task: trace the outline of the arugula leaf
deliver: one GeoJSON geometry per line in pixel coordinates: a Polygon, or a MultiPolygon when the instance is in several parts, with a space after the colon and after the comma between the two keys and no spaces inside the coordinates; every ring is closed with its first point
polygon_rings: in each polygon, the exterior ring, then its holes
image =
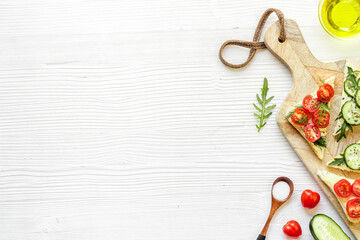
{"type": "Polygon", "coordinates": [[[343,117],[341,110],[337,118],[335,119],[338,120],[343,119],[343,122],[341,126],[336,132],[337,137],[336,139],[338,143],[342,138],[346,139],[346,133],[348,129],[352,132],[353,132],[353,129],[351,125],[346,122],[343,118],[343,117]]]}
{"type": "Polygon", "coordinates": [[[348,66],[347,65],[348,73],[349,74],[353,74],[354,72],[352,68],[348,66]]]}
{"type": "Polygon", "coordinates": [[[351,83],[352,84],[348,85],[356,90],[359,89],[358,82],[357,84],[356,76],[352,68],[351,67],[347,67],[348,71],[348,73],[346,77],[346,79],[351,81],[351,83]]]}
{"type": "Polygon", "coordinates": [[[321,136],[318,140],[313,143],[315,145],[321,147],[326,147],[326,140],[324,136],[321,136]]]}
{"type": "Polygon", "coordinates": [[[254,108],[260,113],[254,113],[254,117],[255,115],[260,121],[259,125],[255,124],[258,130],[259,133],[261,129],[261,128],[265,126],[266,124],[266,119],[267,119],[271,116],[272,112],[271,112],[276,106],[275,104],[270,106],[266,107],[274,97],[274,96],[267,98],[267,94],[269,89],[268,86],[268,82],[267,78],[264,78],[263,84],[263,88],[261,90],[261,99],[259,95],[260,94],[256,94],[257,101],[260,106],[253,104],[254,108]]]}
{"type": "Polygon", "coordinates": [[[340,110],[338,117],[334,120],[338,120],[343,118],[342,112],[340,110]]]}
{"type": "Polygon", "coordinates": [[[334,161],[333,161],[328,164],[329,166],[334,165],[341,166],[339,165],[344,165],[345,163],[344,154],[340,154],[340,157],[339,158],[335,158],[334,161]]]}
{"type": "Polygon", "coordinates": [[[330,112],[330,110],[329,106],[327,102],[321,102],[320,107],[319,105],[320,113],[320,117],[323,117],[323,115],[329,112],[330,112]]]}
{"type": "Polygon", "coordinates": [[[336,139],[338,143],[342,138],[344,138],[346,139],[346,136],[347,138],[346,133],[348,128],[352,133],[353,131],[353,130],[352,126],[345,121],[343,121],[343,123],[341,127],[342,128],[339,128],[336,132],[337,135],[338,133],[337,139],[336,139]]]}

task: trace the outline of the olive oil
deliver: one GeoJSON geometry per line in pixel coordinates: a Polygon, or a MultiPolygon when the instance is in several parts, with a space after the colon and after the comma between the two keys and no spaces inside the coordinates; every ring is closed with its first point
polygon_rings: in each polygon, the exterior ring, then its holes
{"type": "Polygon", "coordinates": [[[319,15],[320,21],[324,29],[331,35],[335,37],[346,39],[352,38],[360,36],[360,0],[321,0],[319,7],[319,15]]]}

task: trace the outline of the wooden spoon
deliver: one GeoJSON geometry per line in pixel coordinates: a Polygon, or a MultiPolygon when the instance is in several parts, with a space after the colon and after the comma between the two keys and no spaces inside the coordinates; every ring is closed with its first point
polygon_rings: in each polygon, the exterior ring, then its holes
{"type": "Polygon", "coordinates": [[[280,206],[286,202],[288,200],[289,200],[292,195],[294,189],[294,185],[292,181],[289,178],[285,177],[278,177],[273,183],[271,191],[272,200],[271,209],[267,220],[260,234],[257,239],[258,240],[265,240],[266,234],[268,230],[269,226],[273,216],[280,206]],[[285,182],[289,185],[290,189],[289,196],[288,194],[287,198],[281,201],[275,198],[273,194],[273,189],[276,184],[281,181],[284,182],[285,182]]]}

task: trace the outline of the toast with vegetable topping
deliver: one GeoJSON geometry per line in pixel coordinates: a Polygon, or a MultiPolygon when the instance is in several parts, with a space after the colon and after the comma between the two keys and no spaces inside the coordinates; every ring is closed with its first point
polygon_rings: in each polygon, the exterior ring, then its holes
{"type": "Polygon", "coordinates": [[[330,101],[334,94],[334,83],[335,77],[332,77],[323,82],[324,84],[320,86],[318,90],[314,92],[310,95],[305,96],[303,100],[295,106],[289,108],[288,110],[287,119],[294,128],[303,136],[319,159],[323,161],[326,144],[326,136],[328,132],[327,128],[329,124],[330,116],[330,101]]]}
{"type": "Polygon", "coordinates": [[[346,178],[342,176],[325,171],[318,171],[317,174],[320,178],[329,188],[333,193],[337,199],[341,206],[348,220],[353,223],[358,223],[360,222],[360,218],[351,217],[353,212],[352,211],[353,207],[355,207],[360,204],[357,200],[360,199],[351,192],[351,186],[355,181],[357,179],[352,179],[346,178]],[[340,193],[345,193],[344,191],[348,191],[344,197],[340,197],[338,190],[341,187],[345,190],[340,193]]]}
{"type": "Polygon", "coordinates": [[[334,130],[333,135],[337,136],[337,141],[339,141],[343,138],[346,138],[348,131],[353,131],[353,127],[360,125],[360,71],[356,69],[360,66],[358,61],[353,61],[348,63],[348,67],[347,65],[345,71],[346,76],[343,85],[341,105],[341,109],[339,114],[336,120],[336,125],[334,130]]]}
{"type": "Polygon", "coordinates": [[[338,168],[342,170],[358,172],[360,171],[360,140],[359,142],[351,144],[346,148],[344,152],[339,155],[327,163],[327,165],[334,168],[338,168]]]}

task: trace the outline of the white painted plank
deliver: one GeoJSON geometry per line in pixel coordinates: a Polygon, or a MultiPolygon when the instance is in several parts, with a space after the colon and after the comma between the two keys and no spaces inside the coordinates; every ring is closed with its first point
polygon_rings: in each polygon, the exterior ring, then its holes
{"type": "MultiPolygon", "coordinates": [[[[1,0],[0,5],[0,178],[0,239],[73,240],[117,239],[132,240],[182,240],[255,239],[261,229],[270,206],[269,190],[272,182],[278,175],[287,175],[293,179],[296,187],[294,197],[275,217],[267,239],[286,239],[280,229],[287,220],[296,219],[301,223],[304,235],[302,239],[312,239],[308,230],[308,223],[312,215],[318,212],[327,213],[344,227],[343,223],[324,196],[317,210],[308,212],[301,207],[299,197],[304,188],[321,191],[281,134],[272,116],[260,135],[256,131],[252,104],[265,76],[270,80],[270,94],[275,96],[274,103],[280,105],[291,87],[291,74],[269,51],[259,51],[252,64],[242,71],[234,71],[223,66],[218,59],[217,52],[222,42],[230,38],[250,40],[259,17],[267,7],[280,7],[287,16],[298,22],[311,49],[318,58],[329,61],[357,55],[358,41],[344,43],[327,36],[317,21],[317,1],[237,1],[233,0],[219,1],[190,0],[180,1],[129,1],[59,0],[51,1],[1,0]]],[[[240,61],[246,57],[247,51],[242,49],[229,49],[225,54],[231,61],[240,61]]]]}

